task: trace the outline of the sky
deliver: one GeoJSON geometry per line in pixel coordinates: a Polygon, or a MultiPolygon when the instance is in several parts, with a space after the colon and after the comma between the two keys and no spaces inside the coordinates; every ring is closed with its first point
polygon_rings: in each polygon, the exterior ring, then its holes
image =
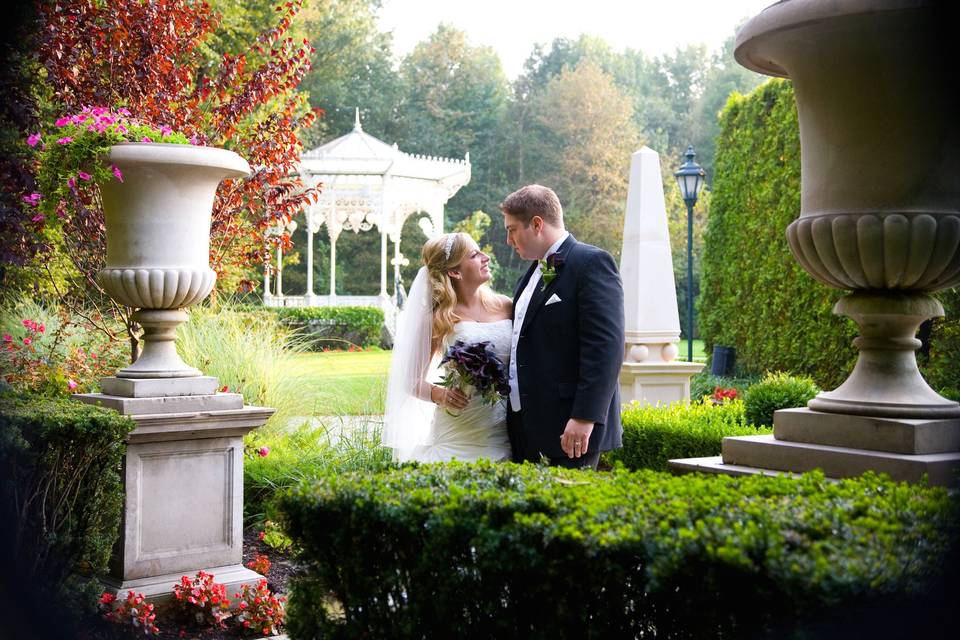
{"type": "Polygon", "coordinates": [[[499,53],[507,77],[512,80],[521,73],[523,64],[536,43],[548,44],[556,37],[576,38],[583,33],[602,37],[616,50],[631,48],[642,51],[652,57],[672,52],[678,47],[690,44],[705,44],[710,51],[717,49],[743,19],[757,14],[775,0],[444,0],[383,0],[380,16],[380,30],[393,32],[394,52],[400,57],[410,52],[417,43],[425,39],[443,22],[465,31],[473,45],[489,45],[499,53]]]}

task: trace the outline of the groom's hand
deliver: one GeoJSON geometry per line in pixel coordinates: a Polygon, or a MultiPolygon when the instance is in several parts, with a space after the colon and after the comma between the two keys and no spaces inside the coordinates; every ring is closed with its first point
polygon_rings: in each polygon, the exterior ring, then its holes
{"type": "Polygon", "coordinates": [[[565,454],[570,458],[579,458],[587,453],[589,440],[591,434],[595,423],[572,418],[567,421],[564,433],[561,437],[561,447],[565,454]]]}

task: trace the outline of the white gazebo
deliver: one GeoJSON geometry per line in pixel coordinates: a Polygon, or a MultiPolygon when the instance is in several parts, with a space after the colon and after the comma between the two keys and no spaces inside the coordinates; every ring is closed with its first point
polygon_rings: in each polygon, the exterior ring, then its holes
{"type": "MultiPolygon", "coordinates": [[[[396,283],[404,258],[400,251],[401,229],[409,216],[423,213],[418,225],[429,238],[443,231],[444,204],[472,177],[469,153],[462,159],[449,159],[405,153],[362,131],[358,109],[355,124],[350,133],[302,154],[299,171],[306,186],[322,185],[319,200],[305,209],[307,248],[306,292],[302,295],[285,295],[282,290],[282,269],[278,269],[272,284],[267,271],[264,277],[264,305],[269,306],[375,306],[383,309],[390,325],[396,309],[396,299],[387,290],[387,264],[393,264],[396,283]],[[348,296],[336,294],[336,247],[339,236],[345,229],[357,233],[375,228],[381,234],[380,293],[373,296],[348,296]],[[329,294],[319,296],[314,292],[313,273],[313,237],[325,225],[330,241],[329,294]],[[388,258],[388,242],[393,242],[393,259],[388,258]]],[[[278,267],[282,265],[282,254],[278,248],[278,267]]]]}

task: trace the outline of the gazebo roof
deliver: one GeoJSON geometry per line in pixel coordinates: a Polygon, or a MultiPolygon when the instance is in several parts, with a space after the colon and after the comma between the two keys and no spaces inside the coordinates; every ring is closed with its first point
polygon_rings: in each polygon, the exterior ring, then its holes
{"type": "Polygon", "coordinates": [[[301,154],[301,174],[332,176],[355,175],[379,176],[386,175],[424,180],[448,182],[451,178],[462,177],[469,182],[470,170],[469,153],[462,159],[442,158],[405,153],[399,150],[396,144],[390,145],[362,131],[358,110],[353,130],[349,133],[301,154]]]}

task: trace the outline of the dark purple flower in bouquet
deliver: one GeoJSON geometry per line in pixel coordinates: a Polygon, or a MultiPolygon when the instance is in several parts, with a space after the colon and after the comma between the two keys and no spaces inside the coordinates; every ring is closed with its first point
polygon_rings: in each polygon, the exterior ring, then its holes
{"type": "Polygon", "coordinates": [[[448,348],[441,361],[441,365],[447,372],[440,384],[448,388],[457,388],[463,390],[468,386],[472,387],[488,404],[494,404],[510,393],[504,363],[499,359],[488,341],[468,344],[458,340],[448,348]]]}

